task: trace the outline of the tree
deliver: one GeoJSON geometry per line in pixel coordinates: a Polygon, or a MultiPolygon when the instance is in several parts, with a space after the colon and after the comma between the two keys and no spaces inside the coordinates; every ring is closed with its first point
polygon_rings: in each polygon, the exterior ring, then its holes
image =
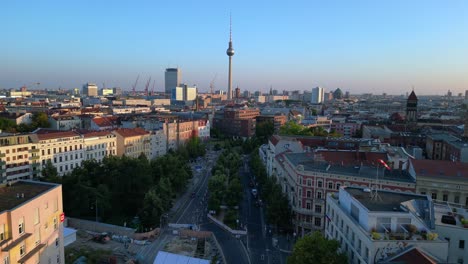
{"type": "Polygon", "coordinates": [[[265,121],[267,122],[262,122],[258,124],[257,123],[255,134],[256,137],[264,144],[268,142],[268,138],[269,138],[273,135],[274,131],[274,123],[271,121],[265,121]]]}
{"type": "Polygon", "coordinates": [[[344,253],[338,253],[339,246],[339,242],[335,240],[328,240],[319,232],[317,231],[310,235],[307,235],[299,239],[294,246],[292,254],[288,259],[287,263],[290,264],[340,264],[342,263],[345,264],[349,261],[344,253]]]}
{"type": "Polygon", "coordinates": [[[58,173],[56,167],[52,164],[51,160],[47,160],[47,161],[44,167],[42,168],[41,173],[44,181],[58,183],[60,183],[60,178],[58,177],[58,173]]]}
{"type": "Polygon", "coordinates": [[[36,128],[46,128],[50,127],[50,123],[49,123],[47,114],[43,112],[41,112],[33,114],[32,119],[32,126],[36,128]]]}

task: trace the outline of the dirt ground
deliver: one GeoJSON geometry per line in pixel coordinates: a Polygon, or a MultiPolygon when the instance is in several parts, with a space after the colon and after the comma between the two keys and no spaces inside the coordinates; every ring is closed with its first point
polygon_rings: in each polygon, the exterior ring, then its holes
{"type": "MultiPolygon", "coordinates": [[[[73,260],[79,257],[81,253],[90,254],[94,256],[101,256],[103,260],[111,256],[115,256],[116,263],[120,264],[127,263],[133,263],[128,260],[133,260],[139,249],[144,246],[133,244],[129,244],[128,250],[125,248],[124,243],[122,243],[112,240],[102,243],[96,242],[92,240],[93,236],[85,231],[79,230],[77,233],[77,238],[75,242],[67,246],[65,250],[66,254],[67,263],[73,263],[73,260]]],[[[183,238],[175,236],[164,246],[164,251],[194,257],[200,257],[205,258],[210,255],[212,248],[211,243],[205,243],[205,256],[195,256],[197,244],[197,239],[183,238]]],[[[88,257],[88,263],[93,263],[91,262],[88,257]]]]}

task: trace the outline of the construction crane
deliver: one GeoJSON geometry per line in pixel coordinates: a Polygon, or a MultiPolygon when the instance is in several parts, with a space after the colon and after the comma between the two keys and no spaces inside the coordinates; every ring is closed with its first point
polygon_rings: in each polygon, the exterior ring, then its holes
{"type": "Polygon", "coordinates": [[[153,83],[151,91],[151,96],[154,96],[155,80],[153,80],[153,83]]]}
{"type": "Polygon", "coordinates": [[[150,76],[145,86],[145,96],[148,96],[148,89],[151,82],[151,76],[150,76]]]}
{"type": "Polygon", "coordinates": [[[135,96],[136,94],[136,87],[139,79],[139,75],[138,75],[136,80],[133,86],[132,87],[132,95],[135,96]]]}
{"type": "Polygon", "coordinates": [[[217,77],[217,74],[215,74],[215,75],[211,82],[210,83],[210,89],[211,95],[213,95],[214,83],[217,77]]]}

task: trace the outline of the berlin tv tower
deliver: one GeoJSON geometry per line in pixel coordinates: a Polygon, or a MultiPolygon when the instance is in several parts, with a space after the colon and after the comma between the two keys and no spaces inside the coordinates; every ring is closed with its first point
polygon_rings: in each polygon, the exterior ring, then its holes
{"type": "Polygon", "coordinates": [[[231,69],[232,63],[232,57],[234,54],[235,53],[233,48],[232,45],[232,20],[230,15],[230,31],[229,46],[226,52],[226,53],[229,57],[229,64],[228,83],[228,93],[227,98],[228,100],[232,100],[232,67],[231,69]]]}

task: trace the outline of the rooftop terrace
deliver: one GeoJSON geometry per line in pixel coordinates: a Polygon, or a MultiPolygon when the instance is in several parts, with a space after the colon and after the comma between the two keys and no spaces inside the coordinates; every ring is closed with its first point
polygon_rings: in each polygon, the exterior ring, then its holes
{"type": "Polygon", "coordinates": [[[347,187],[346,190],[350,194],[370,211],[378,211],[405,212],[401,207],[402,203],[412,200],[428,201],[427,196],[407,193],[388,191],[384,191],[382,190],[377,192],[377,197],[374,193],[366,192],[365,189],[359,188],[347,187]]]}

